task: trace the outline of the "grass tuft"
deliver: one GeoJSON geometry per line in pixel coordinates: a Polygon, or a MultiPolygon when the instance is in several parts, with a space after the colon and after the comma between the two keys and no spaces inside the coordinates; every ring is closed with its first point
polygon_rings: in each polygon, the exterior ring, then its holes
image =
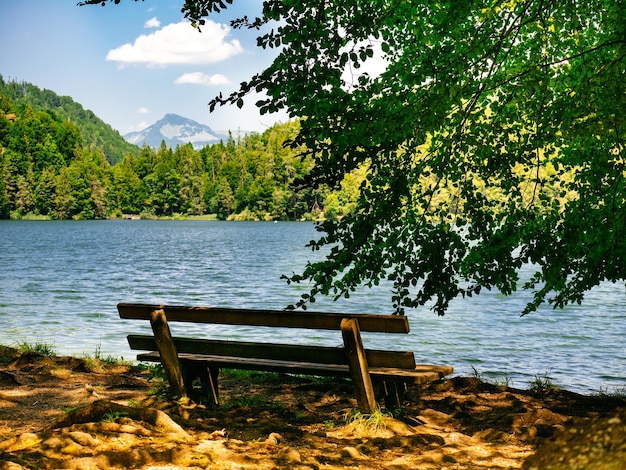
{"type": "Polygon", "coordinates": [[[387,420],[393,418],[392,414],[377,408],[372,414],[364,414],[357,410],[353,410],[345,415],[344,419],[354,433],[374,433],[388,429],[387,428],[387,420]]]}
{"type": "Polygon", "coordinates": [[[554,384],[553,379],[549,375],[549,371],[545,371],[542,375],[536,374],[534,379],[529,383],[531,392],[541,395],[546,393],[551,390],[559,389],[559,387],[554,384]]]}
{"type": "Polygon", "coordinates": [[[595,395],[601,398],[609,398],[622,399],[626,399],[626,386],[616,388],[612,391],[610,391],[606,388],[601,388],[599,392],[595,395]]]}
{"type": "Polygon", "coordinates": [[[25,341],[17,344],[17,349],[21,354],[28,353],[35,353],[40,354],[46,356],[54,356],[56,353],[55,347],[50,344],[39,342],[33,343],[25,342],[25,341]]]}

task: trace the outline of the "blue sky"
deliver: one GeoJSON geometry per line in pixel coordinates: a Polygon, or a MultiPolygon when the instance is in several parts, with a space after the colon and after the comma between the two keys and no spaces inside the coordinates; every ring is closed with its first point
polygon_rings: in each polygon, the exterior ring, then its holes
{"type": "Polygon", "coordinates": [[[122,0],[119,5],[109,4],[105,7],[97,5],[77,7],[77,0],[0,0],[0,74],[6,79],[17,79],[71,97],[123,134],[143,129],[169,113],[175,113],[208,125],[217,131],[236,130],[262,132],[277,121],[287,121],[286,114],[260,115],[254,106],[255,98],[251,96],[242,110],[232,106],[218,108],[210,114],[207,103],[221,90],[225,95],[238,88],[238,84],[270,64],[277,51],[256,48],[256,31],[232,30],[229,25],[229,19],[245,14],[252,17],[260,12],[262,0],[238,0],[228,10],[212,18],[199,33],[184,21],[181,10],[184,0],[122,0]]]}

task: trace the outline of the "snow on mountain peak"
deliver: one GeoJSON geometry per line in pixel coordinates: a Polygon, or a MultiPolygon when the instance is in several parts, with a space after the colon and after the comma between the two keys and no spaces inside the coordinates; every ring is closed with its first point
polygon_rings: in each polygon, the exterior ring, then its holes
{"type": "Polygon", "coordinates": [[[168,113],[161,119],[147,128],[141,131],[128,133],[123,137],[129,142],[138,145],[147,145],[155,149],[159,147],[163,141],[171,148],[189,143],[196,149],[227,139],[227,136],[218,134],[209,127],[187,118],[174,114],[168,113]]]}

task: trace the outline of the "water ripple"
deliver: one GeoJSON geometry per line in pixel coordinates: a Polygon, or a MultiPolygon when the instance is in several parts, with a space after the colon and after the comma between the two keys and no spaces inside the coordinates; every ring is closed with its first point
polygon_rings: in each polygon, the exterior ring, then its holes
{"type": "MultiPolygon", "coordinates": [[[[118,302],[171,303],[281,309],[297,300],[305,287],[286,285],[279,277],[302,269],[312,252],[303,245],[317,236],[312,223],[262,223],[191,221],[0,221],[0,319],[0,343],[11,344],[41,341],[54,344],[60,354],[93,354],[99,347],[102,353],[133,358],[124,338],[131,332],[149,332],[149,326],[119,319],[115,307],[118,302]]],[[[531,296],[523,291],[507,298],[495,292],[484,292],[478,297],[454,302],[444,318],[437,317],[427,308],[408,313],[412,330],[409,335],[365,335],[365,343],[371,347],[415,350],[418,361],[451,364],[459,375],[480,374],[487,378],[506,378],[512,386],[526,388],[534,378],[548,376],[559,386],[583,392],[623,389],[626,385],[623,365],[626,358],[626,298],[623,285],[606,283],[587,294],[584,304],[554,311],[548,308],[522,318],[518,315],[531,296]]],[[[341,344],[341,334],[298,331],[286,335],[270,329],[191,325],[179,331],[200,336],[209,333],[225,339],[244,339],[289,342],[297,341],[331,345],[341,344]]],[[[322,298],[313,306],[315,310],[384,313],[392,312],[388,288],[382,285],[371,291],[365,290],[337,303],[322,298]]]]}

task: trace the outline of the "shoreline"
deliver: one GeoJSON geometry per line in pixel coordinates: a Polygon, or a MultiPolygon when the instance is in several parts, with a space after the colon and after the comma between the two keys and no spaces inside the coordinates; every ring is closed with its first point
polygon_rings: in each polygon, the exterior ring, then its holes
{"type": "MultiPolygon", "coordinates": [[[[455,364],[455,373],[447,378],[454,378],[469,377],[490,385],[503,386],[522,391],[529,392],[546,389],[553,389],[590,397],[626,397],[626,382],[620,384],[616,383],[605,385],[600,384],[597,388],[579,389],[569,387],[553,379],[550,374],[551,369],[541,372],[536,372],[533,376],[525,375],[527,381],[522,381],[519,377],[514,379],[505,372],[482,371],[472,366],[469,373],[463,373],[461,367],[455,364]]],[[[6,343],[0,337],[0,348],[11,348],[16,350],[42,352],[46,355],[68,356],[85,359],[99,359],[105,362],[119,362],[135,366],[140,363],[135,358],[136,352],[127,348],[126,338],[122,338],[119,342],[126,349],[122,350],[115,348],[108,350],[102,348],[102,341],[92,345],[92,352],[87,348],[67,351],[59,350],[55,343],[50,343],[36,339],[32,341],[16,341],[10,344],[6,343]]]]}

